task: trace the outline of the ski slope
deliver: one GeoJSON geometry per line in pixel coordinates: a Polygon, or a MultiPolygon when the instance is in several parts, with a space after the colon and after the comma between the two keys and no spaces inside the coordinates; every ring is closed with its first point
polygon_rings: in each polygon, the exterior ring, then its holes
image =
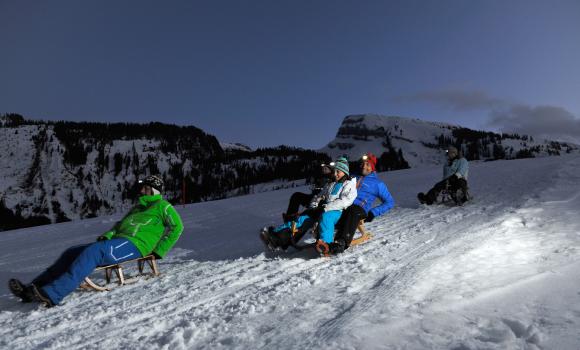
{"type": "MultiPolygon", "coordinates": [[[[418,206],[414,195],[429,188],[442,175],[439,167],[381,173],[396,201],[396,208],[366,226],[376,238],[337,257],[312,259],[304,251],[275,255],[265,254],[257,235],[259,227],[277,223],[294,188],[179,207],[186,228],[176,248],[160,264],[161,278],[147,279],[104,293],[78,291],[67,297],[61,306],[49,309],[18,302],[8,294],[5,282],[0,287],[0,349],[269,349],[580,349],[580,156],[567,156],[470,164],[470,187],[475,200],[464,207],[418,206]]],[[[29,281],[70,245],[89,242],[112,225],[119,217],[106,217],[0,233],[0,276],[4,281],[13,276],[29,281]]]]}

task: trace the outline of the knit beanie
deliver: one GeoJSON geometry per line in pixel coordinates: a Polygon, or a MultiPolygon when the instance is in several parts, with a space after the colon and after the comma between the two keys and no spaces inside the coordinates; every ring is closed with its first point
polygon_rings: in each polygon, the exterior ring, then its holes
{"type": "Polygon", "coordinates": [[[341,171],[347,175],[348,177],[349,175],[349,169],[348,160],[344,157],[339,157],[334,163],[334,168],[341,171]]]}
{"type": "Polygon", "coordinates": [[[377,159],[375,155],[369,152],[362,156],[363,161],[366,161],[371,165],[372,171],[376,171],[376,169],[377,159]]]}

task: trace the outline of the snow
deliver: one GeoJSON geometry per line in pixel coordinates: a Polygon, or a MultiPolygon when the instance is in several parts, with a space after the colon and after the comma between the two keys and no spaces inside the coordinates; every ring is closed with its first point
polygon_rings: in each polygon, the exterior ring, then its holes
{"type": "MultiPolygon", "coordinates": [[[[334,159],[345,154],[352,160],[358,159],[367,152],[372,152],[379,158],[387,149],[383,144],[385,140],[384,133],[388,133],[393,147],[396,151],[400,150],[411,168],[428,167],[442,164],[441,149],[437,146],[438,138],[442,135],[448,138],[453,138],[453,130],[461,129],[461,126],[438,122],[425,121],[419,119],[394,116],[386,116],[374,114],[361,114],[346,116],[342,123],[336,138],[318,151],[326,153],[334,159]],[[370,134],[365,138],[356,134],[366,130],[370,134]]],[[[560,150],[552,145],[552,141],[541,139],[527,140],[509,139],[500,140],[495,143],[505,150],[508,158],[514,158],[519,150],[540,147],[539,151],[531,151],[537,157],[547,156],[557,152],[565,153],[568,148],[572,151],[578,151],[578,145],[570,144],[560,150]]],[[[493,144],[489,143],[490,154],[493,154],[493,144]]]]}
{"type": "Polygon", "coordinates": [[[252,152],[252,148],[248,146],[240,143],[234,143],[220,142],[220,147],[224,150],[232,150],[239,151],[252,152]]]}
{"type": "MultiPolygon", "coordinates": [[[[426,190],[442,176],[440,166],[381,173],[398,205],[388,213],[365,226],[376,236],[370,241],[333,258],[312,258],[307,252],[290,252],[278,255],[265,254],[257,235],[258,227],[278,223],[291,193],[303,187],[177,207],[187,227],[176,247],[160,264],[162,277],[147,279],[103,293],[78,291],[67,297],[61,306],[49,309],[20,303],[10,296],[5,285],[0,286],[0,349],[49,349],[136,348],[185,349],[331,348],[350,349],[580,349],[580,179],[578,154],[565,156],[471,164],[470,190],[476,199],[462,207],[417,205],[415,193],[426,190]]],[[[18,277],[28,282],[68,246],[92,241],[120,217],[114,216],[4,232],[0,236],[0,277],[18,277]]]]}

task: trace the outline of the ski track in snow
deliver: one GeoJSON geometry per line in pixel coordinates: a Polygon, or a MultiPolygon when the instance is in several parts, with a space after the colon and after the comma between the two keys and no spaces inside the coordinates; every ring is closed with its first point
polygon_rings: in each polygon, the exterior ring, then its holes
{"type": "MultiPolygon", "coordinates": [[[[274,348],[403,349],[508,349],[573,348],[579,348],[580,307],[541,299],[551,291],[549,281],[577,270],[580,224],[576,216],[580,203],[580,157],[555,157],[551,158],[472,164],[470,186],[474,201],[462,207],[416,206],[415,193],[426,190],[440,177],[440,168],[381,173],[399,205],[389,213],[366,225],[375,238],[336,257],[312,259],[308,252],[264,253],[256,234],[259,227],[277,222],[293,189],[180,207],[187,230],[174,251],[160,263],[162,277],[147,279],[103,293],[77,291],[65,299],[64,305],[50,309],[17,303],[4,289],[0,290],[0,348],[12,349],[105,348],[137,349],[143,346],[164,349],[274,348]]],[[[112,225],[117,216],[7,232],[0,234],[0,277],[33,277],[67,246],[87,242],[112,225]]],[[[578,278],[560,293],[568,303],[580,290],[578,278]]]]}

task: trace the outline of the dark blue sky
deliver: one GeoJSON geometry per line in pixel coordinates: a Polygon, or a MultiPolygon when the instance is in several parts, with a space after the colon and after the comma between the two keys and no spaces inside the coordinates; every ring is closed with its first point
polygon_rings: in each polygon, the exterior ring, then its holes
{"type": "Polygon", "coordinates": [[[227,142],[241,142],[254,147],[282,144],[319,148],[333,138],[344,115],[359,113],[377,113],[456,123],[470,127],[538,132],[555,117],[563,121],[548,135],[580,138],[580,1],[203,1],[0,1],[0,113],[16,112],[32,118],[111,121],[159,121],[197,126],[227,142]]]}

